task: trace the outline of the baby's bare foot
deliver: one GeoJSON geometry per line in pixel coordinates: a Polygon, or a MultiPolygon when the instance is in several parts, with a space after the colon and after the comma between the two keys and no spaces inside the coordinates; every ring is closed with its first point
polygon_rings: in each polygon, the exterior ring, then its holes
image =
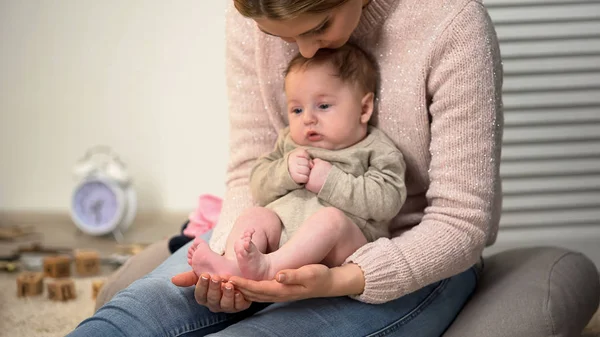
{"type": "Polygon", "coordinates": [[[200,275],[203,273],[207,273],[213,275],[231,275],[242,276],[241,272],[237,265],[237,262],[228,259],[212,251],[208,245],[204,240],[199,239],[194,241],[188,252],[188,261],[196,275],[200,275]]]}
{"type": "Polygon", "coordinates": [[[192,259],[197,247],[203,240],[197,237],[189,248],[188,251],[187,256],[187,260],[189,265],[192,266],[192,259]]]}
{"type": "Polygon", "coordinates": [[[270,279],[274,277],[274,273],[271,272],[271,268],[270,261],[267,255],[260,252],[251,240],[254,233],[254,229],[247,229],[239,240],[235,242],[235,246],[234,248],[236,255],[239,269],[240,269],[243,276],[249,279],[260,280],[270,279]]]}

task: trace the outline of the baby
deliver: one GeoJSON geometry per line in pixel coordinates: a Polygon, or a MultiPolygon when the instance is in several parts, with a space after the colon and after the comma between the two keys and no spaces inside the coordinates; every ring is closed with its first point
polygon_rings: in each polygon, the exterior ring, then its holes
{"type": "Polygon", "coordinates": [[[202,239],[197,238],[188,251],[188,262],[199,277],[201,273],[237,275],[256,280],[273,279],[278,271],[319,262],[330,267],[342,265],[346,258],[363,245],[380,237],[389,237],[388,223],[398,213],[406,198],[406,190],[404,182],[405,163],[401,153],[384,133],[368,124],[373,112],[377,80],[377,67],[359,47],[347,45],[337,49],[321,49],[311,60],[298,55],[289,63],[285,76],[285,89],[289,126],[281,131],[273,152],[259,158],[250,175],[250,186],[254,200],[262,207],[248,209],[237,219],[228,238],[224,256],[214,253],[202,239]]]}

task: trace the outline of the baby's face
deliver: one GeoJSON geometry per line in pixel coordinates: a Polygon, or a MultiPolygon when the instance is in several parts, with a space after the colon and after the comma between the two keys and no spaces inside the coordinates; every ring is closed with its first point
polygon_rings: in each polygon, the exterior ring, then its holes
{"type": "Polygon", "coordinates": [[[293,141],[298,145],[316,147],[334,150],[342,149],[353,145],[360,141],[366,136],[367,124],[370,115],[363,114],[363,102],[364,94],[353,85],[342,81],[338,78],[330,65],[312,65],[307,68],[291,70],[286,77],[285,84],[290,132],[293,141]]]}

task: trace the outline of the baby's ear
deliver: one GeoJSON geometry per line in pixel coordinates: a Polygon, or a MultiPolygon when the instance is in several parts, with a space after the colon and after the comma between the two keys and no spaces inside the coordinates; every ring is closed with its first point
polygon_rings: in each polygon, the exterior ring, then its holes
{"type": "Polygon", "coordinates": [[[365,95],[361,101],[361,115],[360,119],[361,123],[366,124],[367,124],[371,117],[373,112],[374,106],[374,93],[370,92],[366,94],[365,95]]]}

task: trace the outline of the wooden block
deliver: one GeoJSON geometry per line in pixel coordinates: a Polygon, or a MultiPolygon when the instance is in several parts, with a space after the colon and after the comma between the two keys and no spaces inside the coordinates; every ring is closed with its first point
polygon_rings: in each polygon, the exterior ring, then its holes
{"type": "Polygon", "coordinates": [[[76,295],[74,281],[68,278],[62,279],[56,279],[49,282],[47,286],[48,294],[48,299],[55,301],[67,301],[71,299],[75,299],[76,295]]]}
{"type": "Polygon", "coordinates": [[[79,250],[75,252],[75,261],[76,271],[78,275],[85,276],[97,275],[100,271],[100,258],[98,252],[94,251],[85,251],[79,250]]]}
{"type": "Polygon", "coordinates": [[[24,272],[19,274],[17,278],[17,296],[19,297],[40,295],[43,291],[43,282],[44,274],[40,272],[24,272]]]}
{"type": "Polygon", "coordinates": [[[96,280],[92,281],[92,299],[96,299],[99,292],[103,286],[105,282],[104,280],[96,280]]]}
{"type": "Polygon", "coordinates": [[[0,239],[6,240],[15,239],[19,237],[28,235],[34,232],[33,230],[33,226],[12,226],[8,227],[0,227],[0,239]]]}
{"type": "Polygon", "coordinates": [[[71,260],[69,256],[63,255],[57,255],[55,256],[51,256],[45,258],[43,263],[45,276],[56,278],[69,277],[70,275],[71,260]]]}
{"type": "Polygon", "coordinates": [[[13,272],[19,269],[19,264],[16,262],[8,261],[4,261],[0,260],[0,270],[6,271],[9,272],[13,272]]]}

